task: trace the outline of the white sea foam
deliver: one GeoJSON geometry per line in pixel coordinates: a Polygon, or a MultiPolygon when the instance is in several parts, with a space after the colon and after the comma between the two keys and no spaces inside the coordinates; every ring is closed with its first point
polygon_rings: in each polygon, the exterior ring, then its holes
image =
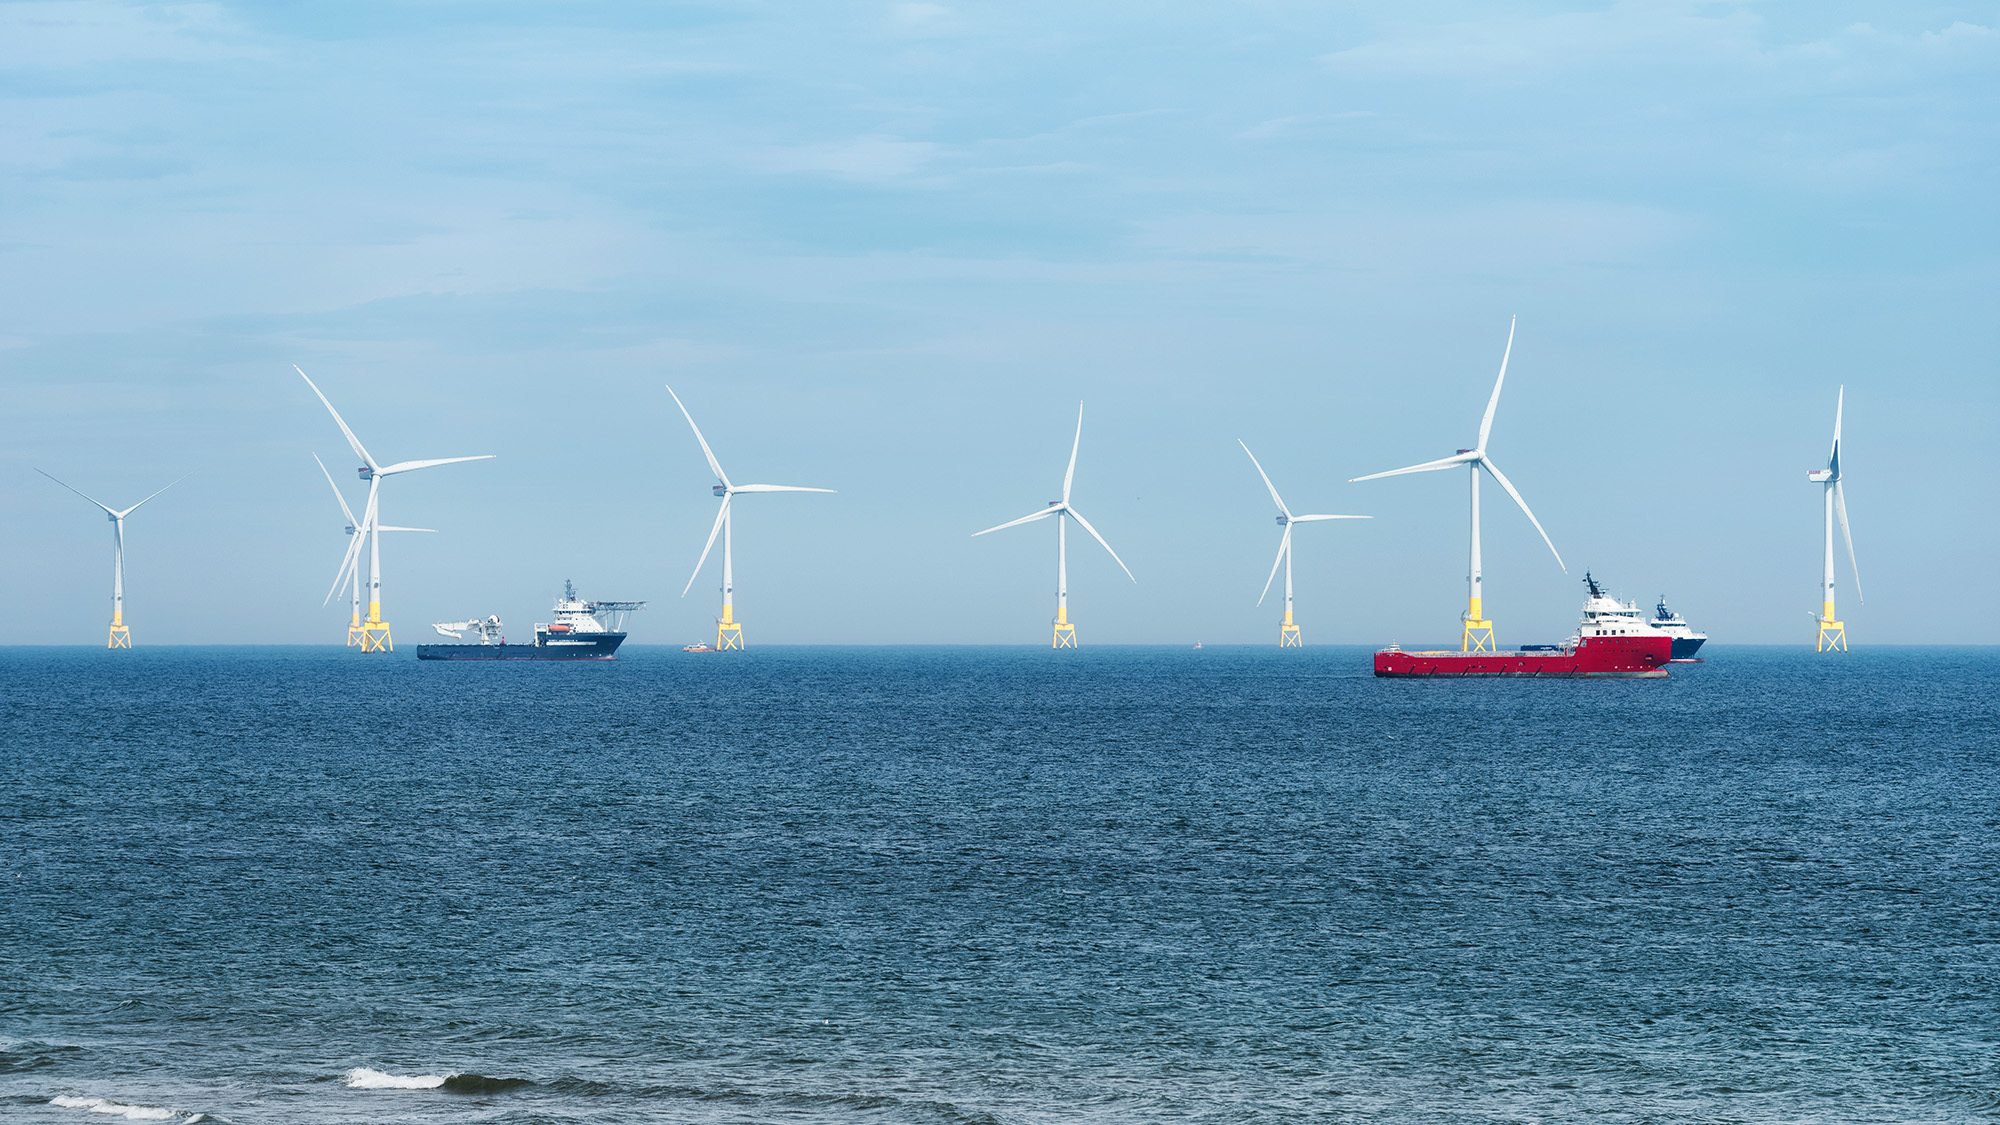
{"type": "Polygon", "coordinates": [[[396,1075],[364,1067],[350,1070],[345,1076],[347,1087],[358,1089],[429,1089],[441,1087],[449,1076],[443,1075],[424,1075],[412,1076],[396,1075]]]}
{"type": "MultiPolygon", "coordinates": [[[[179,1116],[176,1111],[163,1108],[121,1104],[102,1098],[61,1095],[52,1099],[50,1104],[67,1108],[84,1108],[96,1113],[117,1116],[136,1121],[169,1120],[179,1116]]],[[[189,1125],[204,1115],[194,1114],[186,1118],[182,1125],[189,1125]]]]}

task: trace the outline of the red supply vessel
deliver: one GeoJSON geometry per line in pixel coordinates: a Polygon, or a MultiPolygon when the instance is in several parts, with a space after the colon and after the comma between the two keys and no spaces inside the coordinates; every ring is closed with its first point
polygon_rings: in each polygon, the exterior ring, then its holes
{"type": "Polygon", "coordinates": [[[1513,651],[1405,651],[1395,646],[1374,653],[1375,675],[1395,678],[1485,676],[1564,678],[1665,678],[1668,674],[1665,667],[1672,655],[1673,634],[1648,622],[1634,604],[1615,601],[1587,573],[1585,580],[1589,590],[1578,632],[1561,645],[1525,646],[1513,651]]]}

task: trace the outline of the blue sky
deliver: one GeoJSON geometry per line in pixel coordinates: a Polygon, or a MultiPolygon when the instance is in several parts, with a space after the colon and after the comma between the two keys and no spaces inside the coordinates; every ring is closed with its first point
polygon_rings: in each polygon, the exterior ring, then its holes
{"type": "Polygon", "coordinates": [[[1309,644],[1455,639],[1465,571],[1464,479],[1443,473],[1349,485],[1345,480],[1471,445],[1512,315],[1521,325],[1491,448],[1571,564],[1565,576],[1517,511],[1487,508],[1487,604],[1503,643],[1560,639],[1573,624],[1586,567],[1632,598],[1664,593],[1719,640],[1810,643],[1818,570],[1817,488],[1838,385],[1848,386],[1846,469],[1867,605],[1842,567],[1842,608],[1855,642],[1991,642],[1976,609],[2000,550],[1984,450],[2000,423],[1995,177],[2000,101],[2000,4],[1038,4],[0,4],[0,496],[13,535],[0,578],[31,611],[0,619],[0,643],[95,643],[108,616],[109,531],[88,506],[32,473],[39,466],[116,505],[193,472],[129,524],[128,610],[138,643],[340,641],[345,610],[319,605],[346,539],[312,451],[360,497],[344,442],[289,365],[311,372],[380,459],[499,454],[391,481],[384,518],[442,530],[386,544],[386,610],[407,645],[432,621],[494,612],[526,626],[569,576],[589,595],[652,599],[634,640],[679,643],[711,632],[714,569],[679,599],[715,509],[705,464],[661,384],[679,390],[735,478],[839,488],[839,495],[749,497],[738,520],[738,613],[756,642],[1042,642],[1052,609],[1053,529],[970,536],[1057,495],[1078,400],[1089,404],[1074,499],[1138,574],[1134,586],[1095,548],[1074,554],[1071,604],[1083,643],[1275,642],[1277,606],[1254,606],[1278,540],[1272,508],[1236,439],[1254,448],[1295,509],[1377,517],[1299,530],[1299,613],[1309,644]]]}

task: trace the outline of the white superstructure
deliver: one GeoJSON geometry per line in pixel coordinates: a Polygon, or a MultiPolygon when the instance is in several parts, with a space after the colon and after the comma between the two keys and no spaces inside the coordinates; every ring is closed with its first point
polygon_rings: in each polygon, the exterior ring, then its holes
{"type": "Polygon", "coordinates": [[[645,608],[645,601],[602,601],[581,599],[576,595],[572,582],[566,580],[564,594],[556,600],[550,622],[535,624],[537,635],[624,632],[625,616],[633,611],[645,608]],[[606,623],[601,617],[609,617],[610,623],[606,623]]]}
{"type": "Polygon", "coordinates": [[[1589,637],[1640,636],[1673,636],[1672,632],[1648,621],[1634,601],[1622,602],[1610,596],[1587,571],[1585,579],[1588,591],[1577,634],[1572,639],[1572,644],[1589,637]]]}
{"type": "Polygon", "coordinates": [[[1695,629],[1679,614],[1669,609],[1662,595],[1655,608],[1650,624],[1665,631],[1673,638],[1672,659],[1676,661],[1692,661],[1708,638],[1706,633],[1695,629]]]}

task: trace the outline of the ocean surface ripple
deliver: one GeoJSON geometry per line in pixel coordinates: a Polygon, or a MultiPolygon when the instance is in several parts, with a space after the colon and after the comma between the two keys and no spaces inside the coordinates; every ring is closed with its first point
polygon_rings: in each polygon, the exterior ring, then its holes
{"type": "Polygon", "coordinates": [[[1711,645],[1712,659],[1656,682],[1380,682],[1360,649],[771,649],[704,657],[641,647],[604,666],[437,665],[323,649],[0,649],[0,1116],[31,1123],[136,1120],[288,1123],[833,1122],[1963,1122],[2000,1116],[2000,650],[1862,649],[1843,657],[1711,645]]]}

